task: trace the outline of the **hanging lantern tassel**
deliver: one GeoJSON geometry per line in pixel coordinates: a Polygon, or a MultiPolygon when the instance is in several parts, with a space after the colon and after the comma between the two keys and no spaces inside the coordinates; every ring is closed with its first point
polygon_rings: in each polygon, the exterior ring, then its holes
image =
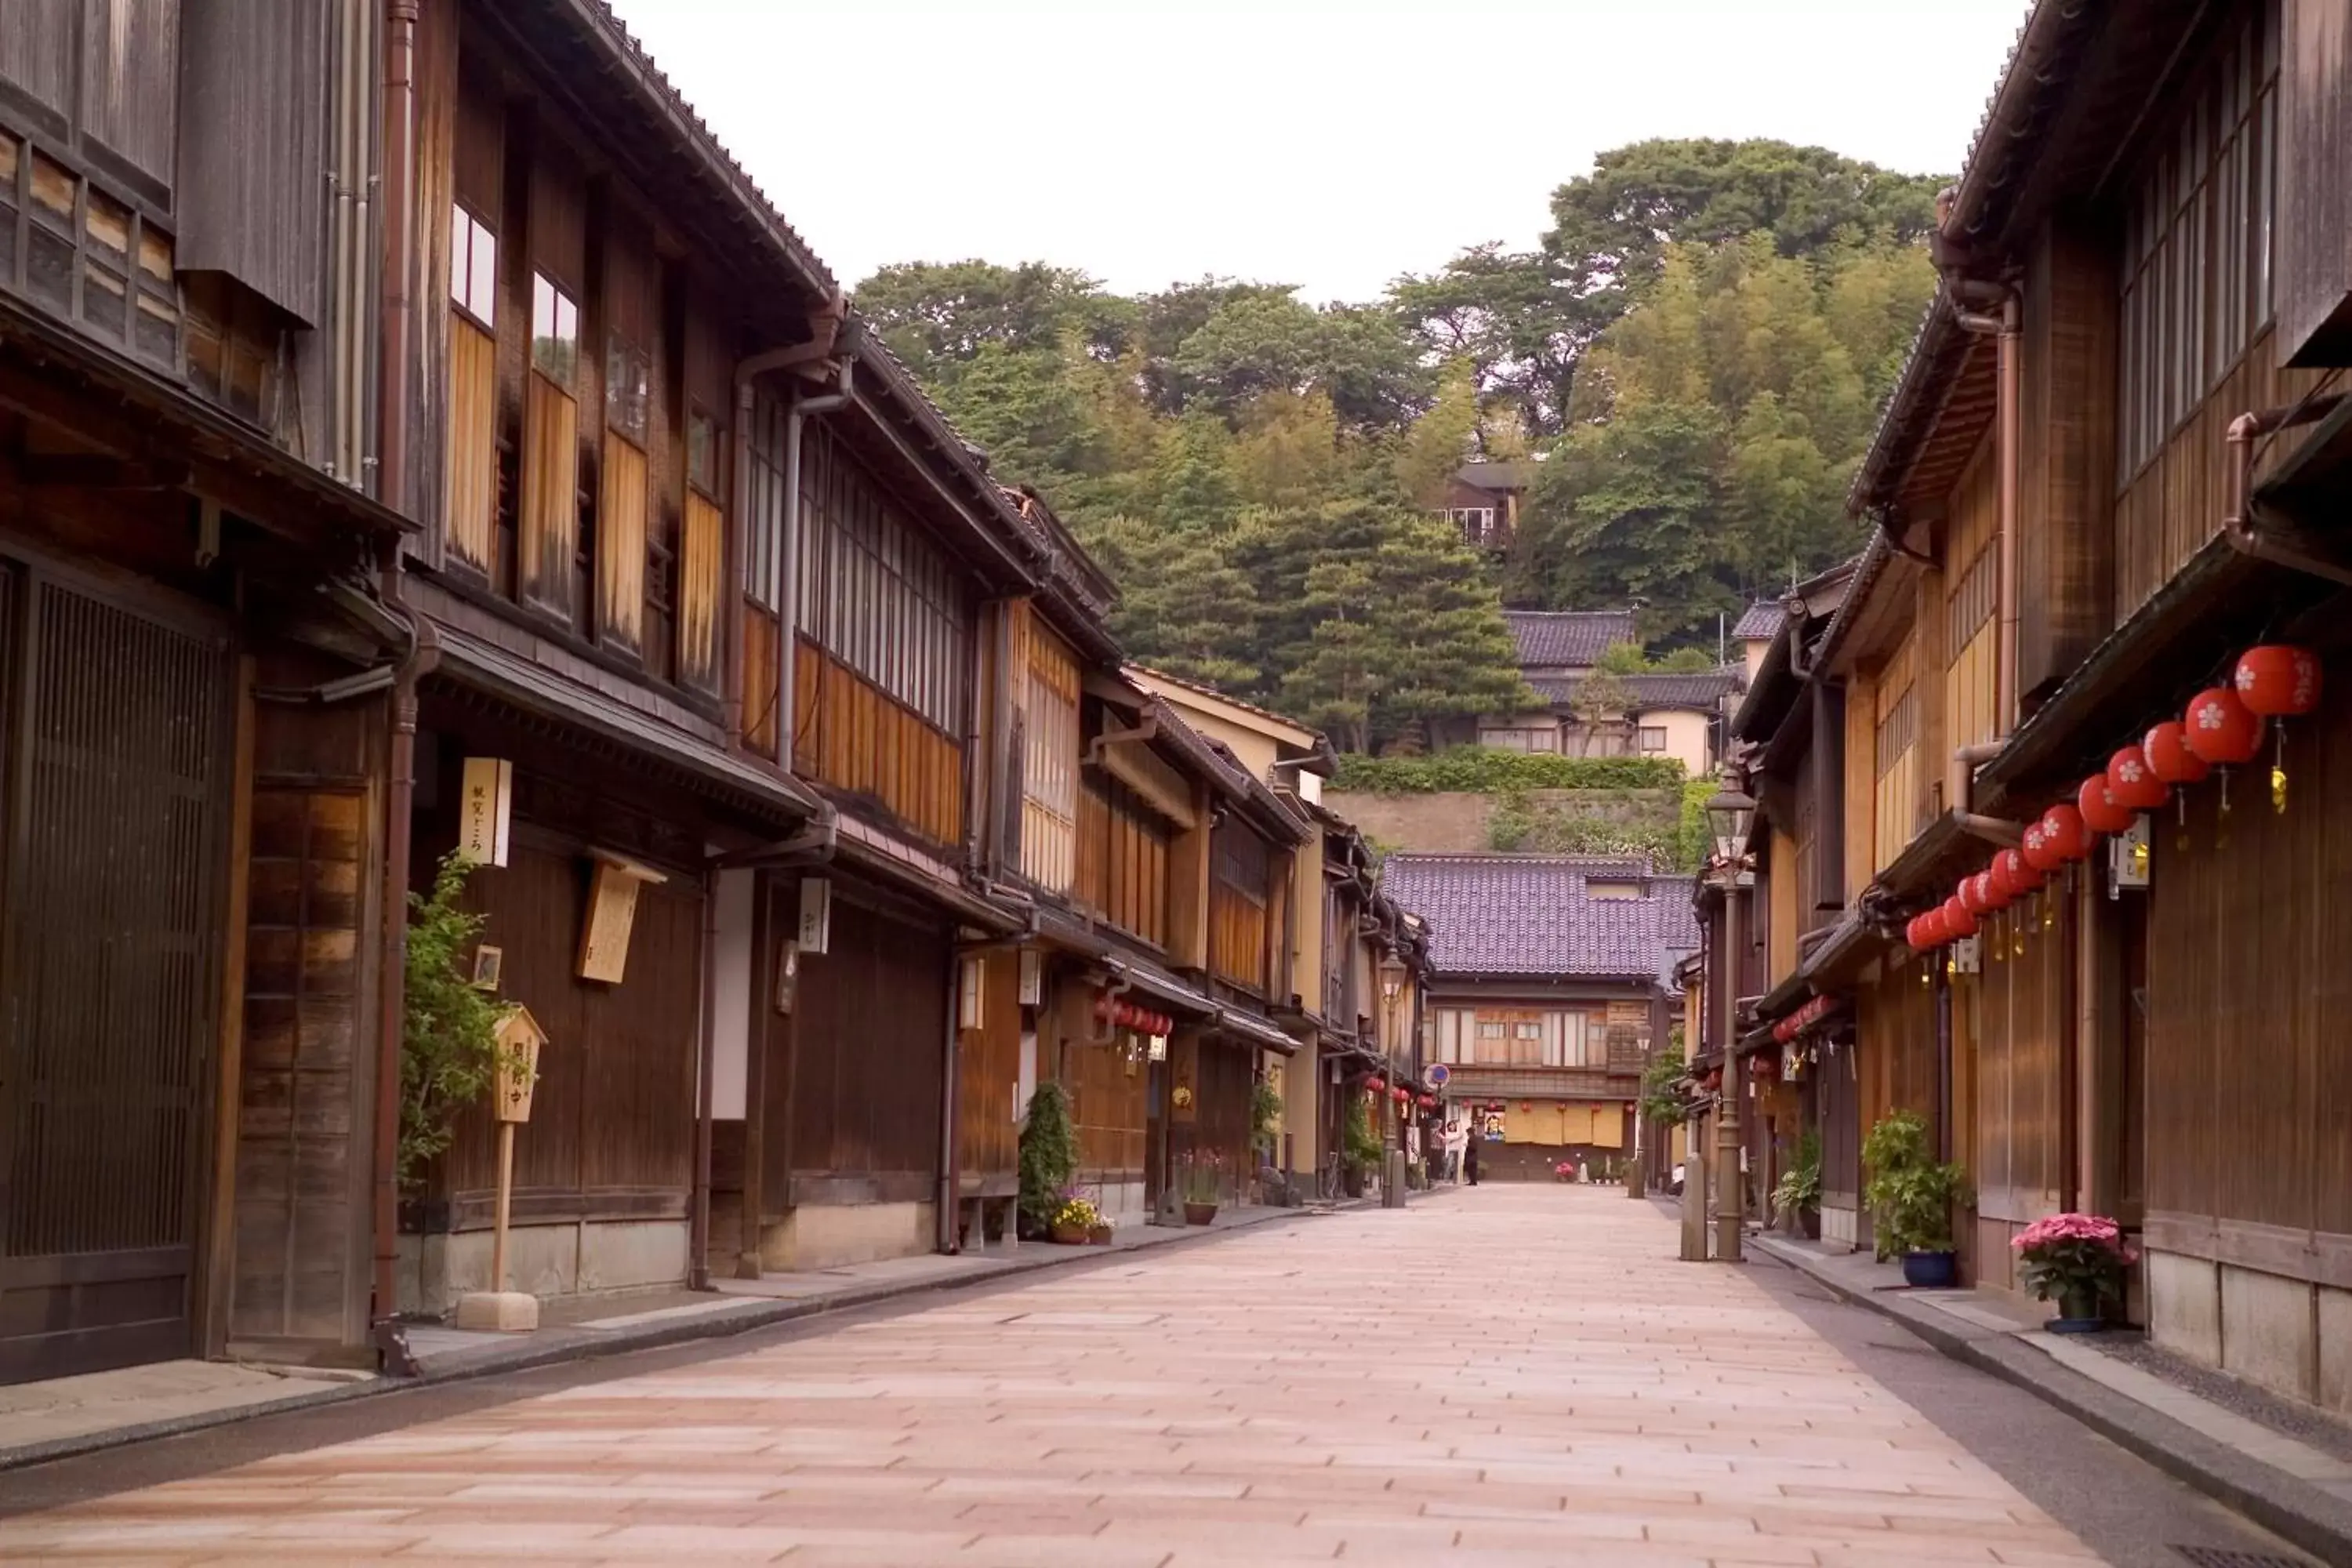
{"type": "Polygon", "coordinates": [[[2274,755],[2271,776],[2271,791],[2274,812],[2283,816],[2287,808],[2288,795],[2287,777],[2284,764],[2284,728],[2282,724],[2275,731],[2274,755]]]}
{"type": "Polygon", "coordinates": [[[2178,809],[2177,848],[2185,854],[2190,847],[2190,836],[2187,822],[2187,795],[2183,792],[2176,795],[2176,802],[2178,809]]]}

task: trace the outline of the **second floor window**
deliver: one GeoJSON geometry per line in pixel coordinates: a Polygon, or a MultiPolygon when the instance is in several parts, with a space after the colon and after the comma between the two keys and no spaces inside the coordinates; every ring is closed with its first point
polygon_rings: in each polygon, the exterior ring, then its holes
{"type": "Polygon", "coordinates": [[[578,546],[577,436],[578,309],[575,301],[544,274],[533,274],[530,386],[527,399],[519,574],[525,598],[567,619],[572,613],[578,546]]]}
{"type": "Polygon", "coordinates": [[[497,238],[489,227],[461,205],[451,208],[451,289],[445,542],[453,557],[486,574],[491,570],[499,489],[495,322],[497,315],[497,238]]]}
{"type": "Polygon", "coordinates": [[[1448,508],[1444,515],[1461,532],[1465,541],[1474,544],[1486,542],[1495,536],[1496,522],[1496,510],[1490,507],[1448,508]]]}
{"type": "Polygon", "coordinates": [[[489,226],[461,205],[454,205],[451,230],[451,302],[473,317],[485,330],[496,331],[497,239],[489,226]]]}

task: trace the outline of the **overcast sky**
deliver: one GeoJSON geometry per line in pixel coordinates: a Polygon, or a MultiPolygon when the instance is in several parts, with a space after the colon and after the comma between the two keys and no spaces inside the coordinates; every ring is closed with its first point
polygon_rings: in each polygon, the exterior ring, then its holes
{"type": "Polygon", "coordinates": [[[1041,259],[1082,268],[1127,292],[1212,274],[1300,284],[1309,300],[1370,298],[1401,272],[1432,270],[1461,247],[1491,238],[1526,247],[1545,226],[1549,191],[1587,170],[1597,151],[1654,136],[1780,137],[1913,172],[1956,172],[2025,10],[2021,0],[1618,0],[1537,5],[1202,3],[1174,10],[1110,0],[1010,9],[872,0],[613,0],[616,9],[734,154],[845,283],[898,259],[1041,259]]]}

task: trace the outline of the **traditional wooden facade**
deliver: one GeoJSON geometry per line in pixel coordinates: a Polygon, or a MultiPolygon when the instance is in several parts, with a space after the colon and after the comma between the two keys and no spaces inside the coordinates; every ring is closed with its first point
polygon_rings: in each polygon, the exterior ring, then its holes
{"type": "Polygon", "coordinates": [[[322,193],[370,171],[368,6],[323,4],[272,24],[252,6],[27,5],[0,22],[0,674],[6,835],[0,921],[0,1382],[196,1353],[353,1361],[369,1354],[371,1149],[385,1016],[383,822],[387,701],[409,635],[377,591],[404,524],[359,487],[375,457],[363,410],[377,344],[376,292],[366,267],[338,267],[366,237],[322,193]],[[135,16],[141,47],[118,47],[135,16]]]}
{"type": "Polygon", "coordinates": [[[2347,956],[2329,878],[2342,860],[2338,783],[2352,712],[2331,682],[2310,712],[2271,722],[2259,759],[2284,774],[2270,791],[2260,766],[2179,785],[2122,837],[1988,916],[1973,942],[1911,954],[1901,927],[2168,718],[2200,689],[2230,683],[2240,652],[2256,643],[2300,645],[2335,674],[2352,569],[2330,531],[2342,513],[2346,406],[2327,384],[2347,358],[2338,330],[2352,287],[2339,196],[2351,163],[2341,6],[2292,0],[2224,5],[2035,9],[1936,240],[1944,282],[1853,494],[1877,531],[1846,602],[1813,652],[1825,681],[1844,687],[1846,912],[1826,944],[1850,950],[1849,973],[1810,976],[1806,989],[1849,999],[1858,1031],[1859,1128],[1892,1104],[1927,1110],[1975,1188],[1960,1228],[1965,1265],[1984,1287],[2016,1289],[2009,1238],[2033,1218],[2065,1208],[2113,1214],[2146,1246],[2126,1311],[2160,1342],[2294,1396],[2352,1409],[2352,1212],[2345,1208],[2342,1034],[2332,1011],[2347,956]]]}
{"type": "Polygon", "coordinates": [[[1382,886],[1429,931],[1430,972],[1425,989],[1429,1061],[1447,1066],[1447,1111],[1472,1120],[1472,1136],[1482,1139],[1482,1178],[1552,1181],[1559,1163],[1580,1165],[1595,1176],[1628,1165],[1637,1153],[1636,1109],[1643,1069],[1673,1025],[1677,1000],[1674,976],[1682,959],[1700,947],[1688,879],[1655,875],[1646,862],[1568,857],[1395,855],[1383,863],[1382,886]]]}

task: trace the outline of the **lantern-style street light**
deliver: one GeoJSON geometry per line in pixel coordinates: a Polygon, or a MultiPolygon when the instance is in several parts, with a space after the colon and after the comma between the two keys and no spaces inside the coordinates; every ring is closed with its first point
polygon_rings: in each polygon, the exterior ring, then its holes
{"type": "Polygon", "coordinates": [[[1704,807],[1712,830],[1717,863],[1735,868],[1743,853],[1758,802],[1744,791],[1737,773],[1727,764],[1721,772],[1719,791],[1706,801],[1704,807]]]}
{"type": "MultiPolygon", "coordinates": [[[[1400,1082],[1397,1068],[1398,1043],[1402,1033],[1401,1016],[1408,972],[1401,957],[1393,951],[1384,954],[1379,965],[1378,975],[1384,1010],[1383,1054],[1387,1066],[1386,1079],[1391,1085],[1400,1082]]],[[[1403,1142],[1401,1114],[1393,1094],[1383,1095],[1383,1146],[1382,1204],[1385,1208],[1404,1205],[1403,1142]]]]}
{"type": "MultiPolygon", "coordinates": [[[[1722,1261],[1738,1262],[1741,1255],[1741,1064],[1738,1049],[1737,1001],[1742,966],[1742,874],[1748,859],[1747,844],[1758,804],[1746,789],[1740,770],[1727,762],[1720,771],[1720,788],[1704,805],[1714,839],[1713,872],[1721,889],[1722,917],[1718,929],[1725,951],[1717,971],[1722,993],[1717,1005],[1723,1055],[1723,1091],[1716,1105],[1717,1155],[1713,1181],[1717,1190],[1717,1231],[1715,1256],[1722,1261]]],[[[1703,1188],[1685,1181],[1686,1205],[1697,1188],[1698,1213],[1704,1214],[1703,1188]]]]}

